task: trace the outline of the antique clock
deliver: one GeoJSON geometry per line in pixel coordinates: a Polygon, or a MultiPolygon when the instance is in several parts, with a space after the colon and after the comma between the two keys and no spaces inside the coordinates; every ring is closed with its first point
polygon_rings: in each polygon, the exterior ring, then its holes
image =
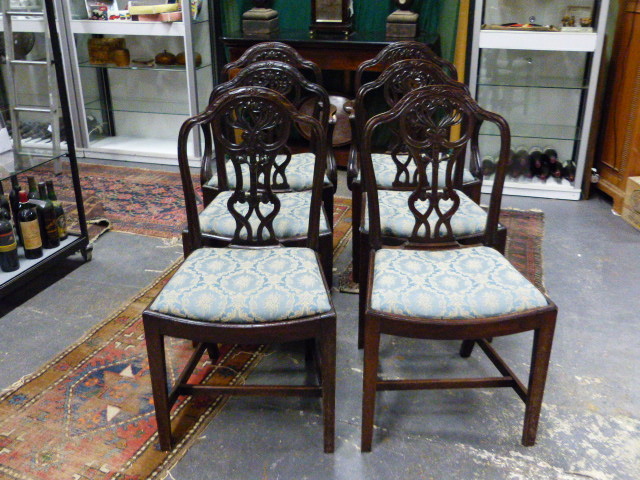
{"type": "Polygon", "coordinates": [[[312,35],[327,33],[349,35],[352,31],[353,0],[311,0],[311,21],[310,30],[312,35]]]}

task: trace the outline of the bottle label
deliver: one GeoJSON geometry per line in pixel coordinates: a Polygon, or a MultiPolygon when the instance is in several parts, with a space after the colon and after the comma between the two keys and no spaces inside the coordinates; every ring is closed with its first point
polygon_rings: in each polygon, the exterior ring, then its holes
{"type": "Polygon", "coordinates": [[[39,227],[38,220],[34,220],[27,222],[21,222],[20,226],[23,237],[24,246],[26,250],[33,250],[42,247],[42,240],[40,235],[40,231],[39,227]]]}
{"type": "Polygon", "coordinates": [[[48,239],[55,240],[59,238],[58,233],[58,226],[55,217],[53,217],[49,219],[45,225],[45,229],[47,234],[48,239]]]}
{"type": "Polygon", "coordinates": [[[13,231],[10,231],[0,235],[0,253],[10,252],[17,249],[17,245],[13,231]]]}
{"type": "Polygon", "coordinates": [[[65,237],[67,233],[66,220],[65,214],[61,214],[63,215],[58,216],[56,220],[58,235],[61,239],[65,237]]]}

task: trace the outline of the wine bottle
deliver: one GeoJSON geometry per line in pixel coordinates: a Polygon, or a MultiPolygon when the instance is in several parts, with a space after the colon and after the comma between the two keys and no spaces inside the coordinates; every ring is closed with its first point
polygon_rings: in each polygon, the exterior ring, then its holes
{"type": "Polygon", "coordinates": [[[10,211],[10,207],[9,202],[7,198],[4,194],[0,194],[0,209],[4,209],[8,211],[10,211]]]}
{"type": "Polygon", "coordinates": [[[26,192],[20,191],[20,205],[18,215],[18,222],[22,236],[24,252],[27,259],[34,259],[43,256],[42,242],[38,217],[35,206],[29,203],[26,192]]]}
{"type": "Polygon", "coordinates": [[[46,191],[46,186],[44,182],[40,182],[38,185],[40,201],[37,205],[38,214],[40,218],[40,225],[42,229],[41,234],[44,248],[47,249],[58,247],[60,243],[59,239],[58,228],[56,221],[56,216],[52,202],[48,199],[46,191]]]}
{"type": "Polygon", "coordinates": [[[537,177],[540,175],[542,168],[542,159],[541,161],[542,154],[542,150],[538,147],[532,147],[529,153],[529,174],[526,176],[530,178],[533,177],[537,177]]]}
{"type": "Polygon", "coordinates": [[[517,148],[513,158],[513,161],[508,172],[511,177],[516,178],[527,174],[528,170],[528,163],[529,165],[528,154],[526,148],[521,146],[517,148]]]}
{"type": "Polygon", "coordinates": [[[13,226],[11,224],[7,219],[0,218],[0,269],[4,272],[9,272],[17,270],[19,267],[19,262],[17,250],[17,243],[14,234],[13,226]]]}
{"type": "Polygon", "coordinates": [[[564,164],[563,171],[563,177],[569,181],[570,182],[574,182],[576,173],[576,162],[573,160],[569,160],[564,164]]]}
{"type": "Polygon", "coordinates": [[[16,231],[18,235],[17,240],[19,245],[23,245],[22,240],[22,235],[20,230],[20,226],[18,218],[19,206],[20,201],[19,198],[19,193],[21,189],[20,185],[17,183],[17,179],[13,176],[12,183],[12,188],[9,195],[9,201],[14,223],[16,227],[16,231]]]}
{"type": "Polygon", "coordinates": [[[40,199],[35,179],[33,176],[29,176],[27,177],[29,190],[28,191],[28,198],[31,199],[40,199]]]}
{"type": "Polygon", "coordinates": [[[66,216],[61,202],[57,200],[52,180],[49,180],[45,182],[47,189],[47,196],[51,201],[53,205],[56,218],[56,222],[58,230],[59,238],[61,240],[65,240],[67,237],[66,216]]]}
{"type": "Polygon", "coordinates": [[[481,165],[483,176],[489,176],[494,174],[496,170],[496,164],[494,161],[493,157],[488,155],[483,158],[481,165]]]}

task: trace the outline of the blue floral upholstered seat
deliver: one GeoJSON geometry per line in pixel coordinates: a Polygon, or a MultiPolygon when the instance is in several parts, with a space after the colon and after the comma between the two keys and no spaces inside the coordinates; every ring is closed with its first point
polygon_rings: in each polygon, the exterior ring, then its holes
{"type": "Polygon", "coordinates": [[[438,319],[464,319],[483,318],[516,313],[547,306],[549,301],[527,280],[495,249],[488,247],[472,247],[453,250],[433,251],[382,249],[376,252],[375,259],[371,304],[373,310],[412,317],[438,319]]]}
{"type": "MultiPolygon", "coordinates": [[[[390,154],[382,153],[372,153],[371,156],[375,174],[377,186],[380,188],[391,188],[396,177],[397,173],[397,167],[390,154]]],[[[463,171],[463,183],[468,183],[477,180],[466,167],[463,171]]],[[[446,165],[441,163],[439,175],[439,187],[442,187],[445,176],[444,172],[446,165]]],[[[416,169],[415,163],[411,162],[408,167],[409,178],[407,180],[413,179],[416,169]]],[[[407,155],[398,155],[398,160],[402,161],[406,161],[407,155]]],[[[355,181],[361,182],[361,171],[359,171],[355,181]]],[[[430,181],[430,175],[428,171],[428,180],[430,181]]],[[[399,180],[405,180],[404,177],[399,180]]]]}
{"type": "MultiPolygon", "coordinates": [[[[290,163],[286,166],[286,178],[291,190],[296,191],[309,190],[312,186],[315,161],[315,155],[309,152],[292,154],[290,163]]],[[[231,162],[226,162],[226,170],[229,189],[235,188],[236,182],[235,170],[231,162]]],[[[249,176],[249,170],[247,165],[243,165],[242,169],[243,177],[243,184],[246,188],[250,183],[249,176]]],[[[214,174],[206,183],[207,186],[214,187],[218,187],[218,175],[214,174]]],[[[326,186],[331,184],[329,178],[325,175],[324,182],[326,186]]],[[[279,163],[284,160],[284,156],[279,155],[275,161],[279,163]]]]}
{"type": "Polygon", "coordinates": [[[307,248],[274,248],[260,251],[243,249],[215,249],[198,249],[187,258],[149,308],[154,311],[189,319],[208,322],[251,323],[278,321],[325,313],[330,311],[331,307],[323,281],[315,252],[307,248]]]}
{"type": "MultiPolygon", "coordinates": [[[[409,196],[413,193],[409,191],[385,190],[379,190],[378,194],[380,213],[381,231],[382,235],[404,238],[410,237],[416,220],[408,207],[409,196]]],[[[457,191],[460,198],[460,204],[456,213],[450,221],[454,236],[459,237],[482,234],[486,228],[487,214],[484,210],[462,192],[457,191]]],[[[365,234],[369,232],[369,225],[368,210],[365,210],[365,216],[362,230],[365,234]]],[[[434,211],[429,218],[432,229],[439,218],[434,211]]],[[[450,207],[452,201],[443,201],[441,205],[443,209],[450,207]]]]}
{"type": "MultiPolygon", "coordinates": [[[[311,197],[311,191],[282,193],[278,195],[280,202],[280,209],[273,223],[274,232],[278,238],[283,239],[307,235],[311,197]]],[[[226,237],[233,237],[236,226],[236,221],[228,210],[227,203],[233,192],[229,191],[223,191],[200,213],[199,217],[202,233],[226,237]]],[[[321,214],[320,227],[320,235],[327,235],[332,232],[326,220],[325,215],[321,214]]],[[[250,220],[256,227],[259,223],[259,219],[253,214],[250,220]]],[[[239,210],[243,215],[248,208],[245,203],[243,210],[243,205],[238,205],[239,210]]],[[[241,232],[246,235],[246,231],[241,232]]]]}

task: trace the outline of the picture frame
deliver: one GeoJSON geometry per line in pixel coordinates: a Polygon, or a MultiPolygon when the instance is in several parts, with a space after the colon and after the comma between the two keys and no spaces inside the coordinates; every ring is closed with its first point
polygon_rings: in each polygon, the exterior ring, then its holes
{"type": "Polygon", "coordinates": [[[353,32],[353,0],[311,0],[311,20],[310,31],[312,35],[325,34],[341,34],[347,36],[353,32]]]}

